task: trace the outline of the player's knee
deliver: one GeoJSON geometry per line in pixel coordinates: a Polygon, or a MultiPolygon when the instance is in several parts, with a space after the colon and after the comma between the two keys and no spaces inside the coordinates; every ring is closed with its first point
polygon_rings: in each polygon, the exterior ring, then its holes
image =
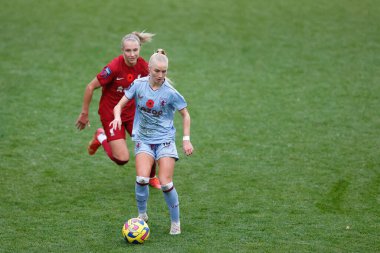
{"type": "Polygon", "coordinates": [[[117,164],[121,166],[127,163],[128,163],[129,159],[129,155],[127,152],[126,154],[120,153],[122,154],[113,154],[113,158],[112,160],[117,164]]]}
{"type": "Polygon", "coordinates": [[[173,182],[170,182],[164,185],[161,185],[161,188],[163,192],[171,192],[169,191],[173,190],[174,186],[173,182]]]}
{"type": "Polygon", "coordinates": [[[136,183],[140,185],[148,185],[149,183],[150,178],[148,177],[136,176],[136,183]]]}
{"type": "Polygon", "coordinates": [[[120,160],[116,158],[113,158],[113,161],[117,164],[121,166],[129,162],[128,158],[127,160],[120,160]]]}

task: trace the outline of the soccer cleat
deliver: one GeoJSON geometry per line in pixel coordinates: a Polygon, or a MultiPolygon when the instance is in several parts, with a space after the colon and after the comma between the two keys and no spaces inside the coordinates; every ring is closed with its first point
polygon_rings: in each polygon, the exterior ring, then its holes
{"type": "Polygon", "coordinates": [[[176,235],[181,234],[181,232],[180,223],[172,222],[171,225],[170,234],[172,235],[176,235]]]}
{"type": "Polygon", "coordinates": [[[148,215],[145,213],[141,213],[143,214],[139,214],[138,217],[140,219],[144,220],[146,223],[148,220],[148,215]]]}
{"type": "Polygon", "coordinates": [[[157,189],[161,189],[161,186],[159,181],[157,177],[152,177],[154,178],[150,178],[149,183],[149,185],[157,189]]]}
{"type": "Polygon", "coordinates": [[[94,155],[99,147],[101,146],[101,143],[99,142],[97,137],[101,134],[104,134],[104,130],[102,128],[98,128],[94,135],[92,140],[89,143],[88,147],[88,151],[89,155],[94,155]]]}

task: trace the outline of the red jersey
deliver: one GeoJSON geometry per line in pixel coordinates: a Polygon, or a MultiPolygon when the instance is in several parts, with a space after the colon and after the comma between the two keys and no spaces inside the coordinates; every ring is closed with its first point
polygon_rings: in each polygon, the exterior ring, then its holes
{"type": "MultiPolygon", "coordinates": [[[[136,65],[131,67],[126,64],[122,54],[114,59],[106,66],[103,69],[97,76],[98,79],[102,87],[102,94],[100,99],[98,112],[101,120],[110,120],[108,121],[114,120],[113,109],[120,100],[124,94],[124,89],[129,87],[132,82],[137,78],[143,77],[148,75],[148,63],[141,57],[138,58],[136,65]]],[[[132,98],[123,109],[121,115],[121,120],[124,122],[134,118],[135,110],[135,102],[132,98]]]]}

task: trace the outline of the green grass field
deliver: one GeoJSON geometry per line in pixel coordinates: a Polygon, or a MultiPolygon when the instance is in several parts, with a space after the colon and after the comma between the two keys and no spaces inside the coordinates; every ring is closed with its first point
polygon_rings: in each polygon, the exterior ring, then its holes
{"type": "MultiPolygon", "coordinates": [[[[197,0],[129,1],[90,1],[2,0],[0,12],[1,27],[0,62],[0,252],[351,252],[380,252],[380,2],[375,0],[325,0],[317,1],[295,0],[276,1],[238,0],[208,1],[197,0]],[[97,113],[100,90],[96,92],[91,107],[91,128],[78,132],[73,125],[80,112],[84,87],[109,61],[120,53],[119,44],[122,37],[131,31],[144,29],[157,34],[152,43],[142,46],[142,56],[147,59],[155,49],[161,47],[168,51],[170,62],[169,76],[188,101],[192,122],[192,142],[197,152],[191,157],[184,157],[177,163],[174,181],[180,197],[183,234],[174,237],[169,235],[169,215],[161,191],[150,189],[149,209],[151,237],[144,245],[127,245],[120,234],[124,220],[137,215],[134,193],[135,170],[133,157],[127,166],[119,167],[111,162],[101,149],[94,157],[87,156],[86,145],[100,124],[97,113]]],[[[178,139],[181,135],[180,115],[176,116],[178,139]]]]}

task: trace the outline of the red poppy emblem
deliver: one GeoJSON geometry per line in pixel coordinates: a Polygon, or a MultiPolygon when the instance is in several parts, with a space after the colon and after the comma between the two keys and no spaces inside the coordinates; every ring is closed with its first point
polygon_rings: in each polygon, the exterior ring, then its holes
{"type": "Polygon", "coordinates": [[[132,82],[134,80],[134,76],[132,74],[128,74],[127,76],[127,80],[128,82],[132,82]]]}
{"type": "Polygon", "coordinates": [[[154,104],[154,101],[150,99],[150,101],[149,99],[146,103],[146,106],[149,108],[153,108],[154,104]]]}

